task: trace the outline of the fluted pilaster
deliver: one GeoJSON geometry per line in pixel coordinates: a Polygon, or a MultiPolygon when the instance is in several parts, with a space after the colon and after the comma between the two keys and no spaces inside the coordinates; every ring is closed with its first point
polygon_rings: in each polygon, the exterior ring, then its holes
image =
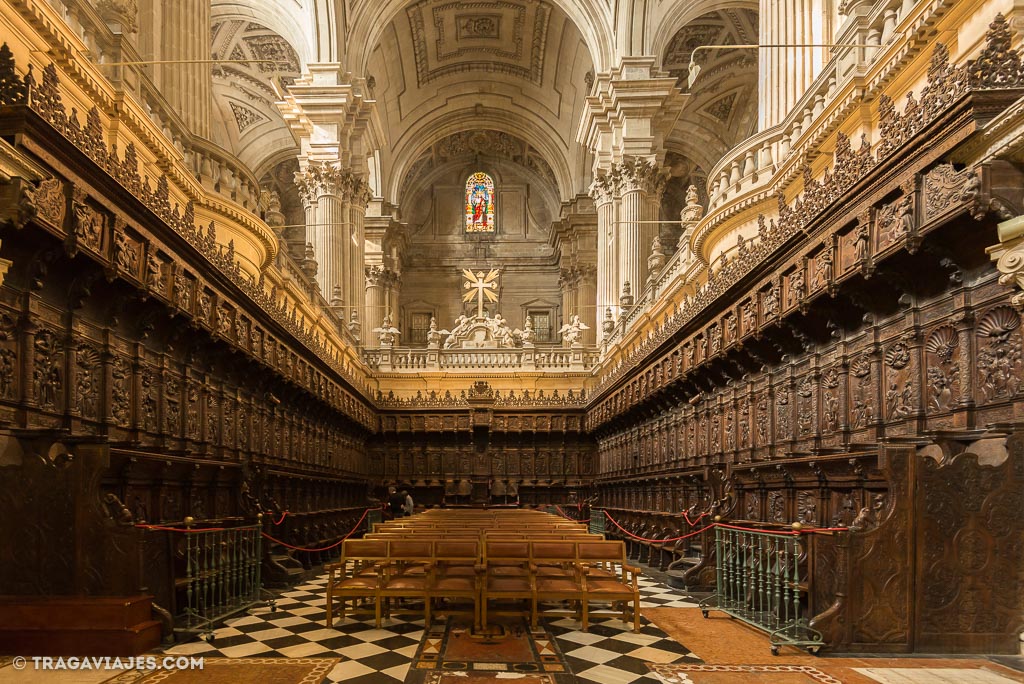
{"type": "Polygon", "coordinates": [[[596,304],[602,318],[606,308],[611,307],[613,311],[617,311],[618,294],[616,290],[618,279],[617,275],[616,210],[614,196],[618,186],[612,177],[606,175],[598,178],[591,190],[591,194],[594,199],[598,217],[597,236],[597,259],[596,304]]]}
{"type": "MultiPolygon", "coordinates": [[[[827,48],[787,47],[782,48],[767,48],[759,50],[759,73],[761,86],[758,93],[760,104],[759,117],[760,131],[781,123],[814,80],[823,65],[827,48]]],[[[831,41],[831,14],[820,0],[761,0],[759,10],[759,40],[760,44],[795,45],[823,44],[831,41]]]]}
{"type": "Polygon", "coordinates": [[[633,291],[637,296],[643,290],[648,274],[648,256],[651,243],[660,227],[654,222],[658,220],[660,199],[664,188],[664,177],[656,164],[640,159],[632,159],[619,164],[617,169],[620,177],[620,192],[621,200],[618,219],[618,269],[619,280],[617,289],[621,290],[624,283],[629,282],[633,291]]]}
{"type": "MultiPolygon", "coordinates": [[[[211,5],[209,0],[175,0],[161,4],[160,53],[158,59],[162,61],[187,60],[210,60],[211,5]]],[[[178,64],[159,64],[160,90],[191,132],[203,138],[211,138],[212,93],[212,80],[210,64],[206,63],[178,64]]]]}
{"type": "MultiPolygon", "coordinates": [[[[577,289],[577,302],[578,312],[583,322],[591,328],[583,332],[583,342],[587,345],[592,345],[596,343],[598,329],[600,320],[596,304],[597,300],[597,286],[598,270],[592,265],[587,264],[578,268],[577,289]]],[[[604,308],[600,308],[601,314],[602,317],[604,308]]]]}

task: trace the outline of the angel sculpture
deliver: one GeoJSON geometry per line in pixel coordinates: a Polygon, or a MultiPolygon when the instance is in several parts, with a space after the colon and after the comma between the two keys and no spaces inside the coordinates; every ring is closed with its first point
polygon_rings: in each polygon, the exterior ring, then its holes
{"type": "Polygon", "coordinates": [[[379,339],[381,346],[393,346],[401,332],[393,326],[392,319],[390,314],[386,314],[380,327],[372,329],[372,332],[379,334],[379,339]]]}
{"type": "Polygon", "coordinates": [[[578,314],[574,314],[569,322],[563,325],[559,332],[562,337],[563,344],[570,346],[581,343],[582,332],[590,328],[582,322],[578,314]]]}

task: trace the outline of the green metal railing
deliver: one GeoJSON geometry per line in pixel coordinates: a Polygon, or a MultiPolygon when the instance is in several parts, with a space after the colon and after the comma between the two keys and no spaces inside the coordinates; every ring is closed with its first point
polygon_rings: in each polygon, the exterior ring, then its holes
{"type": "Polygon", "coordinates": [[[796,535],[742,530],[716,527],[716,544],[717,592],[700,603],[704,618],[708,617],[709,610],[716,609],[769,633],[772,654],[777,655],[781,645],[803,646],[815,654],[824,644],[822,634],[810,628],[802,604],[808,588],[801,580],[801,565],[804,555],[800,537],[796,535]]]}
{"type": "Polygon", "coordinates": [[[190,530],[184,534],[186,571],[184,577],[185,609],[178,627],[187,631],[199,631],[212,625],[230,614],[245,610],[260,600],[261,533],[259,524],[245,527],[190,530]]]}

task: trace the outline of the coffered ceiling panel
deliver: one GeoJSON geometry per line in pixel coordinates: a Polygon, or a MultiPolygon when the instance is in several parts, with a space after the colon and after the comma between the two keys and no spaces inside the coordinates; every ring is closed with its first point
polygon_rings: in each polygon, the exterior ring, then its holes
{"type": "Polygon", "coordinates": [[[413,39],[417,81],[421,86],[444,76],[470,71],[497,72],[513,75],[540,85],[544,67],[546,42],[551,6],[539,0],[492,0],[485,2],[463,2],[456,0],[425,0],[407,8],[406,13],[413,39]]]}

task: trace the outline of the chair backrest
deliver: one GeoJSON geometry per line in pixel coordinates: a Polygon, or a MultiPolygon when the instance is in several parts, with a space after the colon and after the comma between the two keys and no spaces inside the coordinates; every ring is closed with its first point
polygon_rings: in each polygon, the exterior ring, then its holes
{"type": "Polygon", "coordinates": [[[625,561],[625,546],[623,541],[603,540],[586,541],[580,540],[576,541],[578,558],[582,562],[617,562],[621,563],[625,561]]]}
{"type": "Polygon", "coordinates": [[[506,561],[521,561],[525,562],[529,561],[530,555],[529,541],[497,541],[487,540],[485,547],[485,557],[487,561],[495,560],[506,561]]]}
{"type": "Polygon", "coordinates": [[[359,567],[388,558],[388,549],[387,542],[382,540],[354,539],[344,540],[341,565],[343,567],[350,561],[359,567]]]}
{"type": "Polygon", "coordinates": [[[428,559],[432,557],[433,553],[433,541],[429,540],[401,539],[387,541],[388,547],[389,558],[393,560],[403,560],[428,559]]]}
{"type": "Polygon", "coordinates": [[[577,551],[577,543],[571,540],[556,540],[552,541],[531,541],[532,557],[534,561],[550,562],[551,561],[571,561],[576,559],[577,551]]]}
{"type": "Polygon", "coordinates": [[[480,553],[480,546],[478,541],[460,540],[439,540],[434,542],[434,556],[436,560],[443,561],[470,561],[474,562],[479,559],[480,553]]]}

